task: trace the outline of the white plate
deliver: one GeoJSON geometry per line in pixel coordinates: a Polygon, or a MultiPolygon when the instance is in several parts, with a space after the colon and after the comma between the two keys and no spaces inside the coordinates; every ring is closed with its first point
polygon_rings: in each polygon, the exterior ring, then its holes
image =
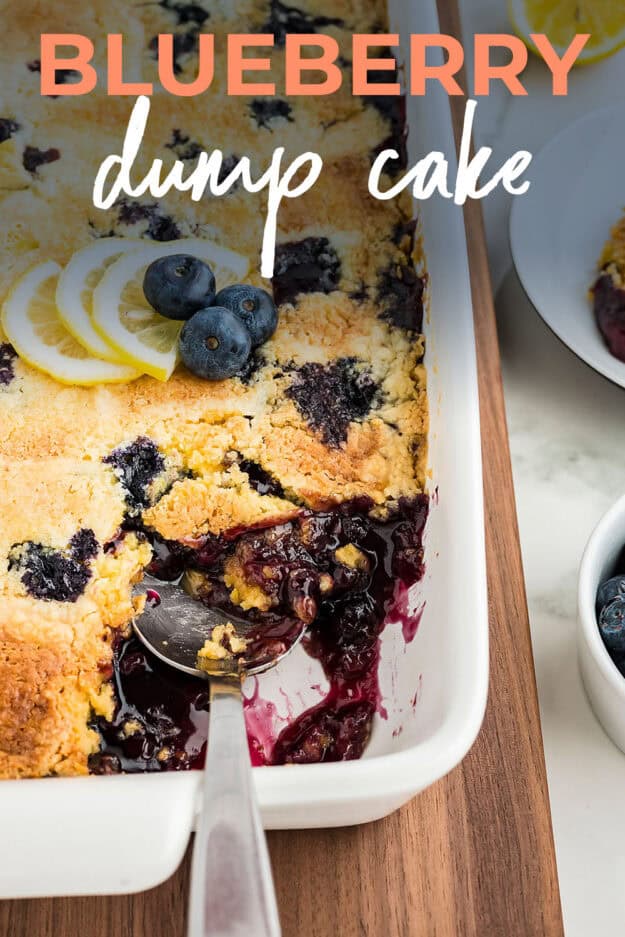
{"type": "MultiPolygon", "coordinates": [[[[253,772],[263,819],[267,828],[325,827],[368,822],[390,813],[451,770],[461,760],[475,740],[483,718],[488,682],[488,622],[484,543],[480,432],[473,317],[462,210],[439,198],[425,203],[421,210],[432,290],[431,322],[427,325],[431,415],[430,456],[433,489],[438,488],[426,534],[426,579],[416,588],[415,604],[426,604],[415,640],[405,645],[399,625],[390,625],[384,635],[380,676],[388,718],[377,718],[370,747],[361,761],[322,765],[258,768],[253,772]]],[[[11,781],[0,784],[0,826],[4,848],[0,857],[0,897],[128,892],[147,888],[170,876],[183,856],[194,821],[200,776],[197,771],[181,774],[11,781]]],[[[445,150],[455,173],[455,151],[448,97],[435,89],[425,97],[408,99],[411,160],[433,150],[445,150]]],[[[320,698],[311,687],[319,681],[318,664],[297,650],[280,669],[261,679],[259,693],[283,714],[286,705],[281,689],[298,709],[320,698]]],[[[438,33],[439,29],[434,0],[410,3],[394,0],[394,21],[407,45],[411,32],[438,33]]]]}
{"type": "Polygon", "coordinates": [[[514,198],[510,225],[512,254],[519,277],[528,296],[545,322],[570,349],[594,369],[617,384],[625,387],[625,364],[610,354],[596,325],[588,290],[597,278],[597,263],[610,231],[621,215],[625,204],[625,173],[622,168],[625,149],[625,105],[618,105],[593,112],[567,128],[550,142],[536,158],[530,171],[532,184],[528,194],[514,198]]]}

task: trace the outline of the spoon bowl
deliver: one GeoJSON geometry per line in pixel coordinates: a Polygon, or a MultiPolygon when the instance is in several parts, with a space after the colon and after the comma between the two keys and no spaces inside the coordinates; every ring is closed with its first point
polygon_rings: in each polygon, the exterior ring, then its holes
{"type": "Polygon", "coordinates": [[[297,619],[278,619],[266,626],[206,605],[192,595],[192,584],[184,577],[174,582],[165,582],[146,576],[134,591],[138,594],[148,594],[144,610],[133,622],[134,631],[142,642],[155,656],[179,670],[197,677],[242,677],[258,675],[273,667],[299,643],[306,629],[305,623],[297,619]],[[246,643],[245,650],[238,654],[230,653],[221,658],[202,657],[202,668],[198,667],[198,655],[217,626],[232,627],[235,637],[246,643]]]}

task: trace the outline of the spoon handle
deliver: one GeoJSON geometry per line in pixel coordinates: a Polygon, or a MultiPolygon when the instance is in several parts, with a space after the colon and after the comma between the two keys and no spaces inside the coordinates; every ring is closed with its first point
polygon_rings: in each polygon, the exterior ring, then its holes
{"type": "Polygon", "coordinates": [[[240,682],[210,678],[210,720],[201,812],[193,851],[188,937],[280,937],[280,927],[268,851],[255,797],[243,711],[243,700],[240,682]]]}

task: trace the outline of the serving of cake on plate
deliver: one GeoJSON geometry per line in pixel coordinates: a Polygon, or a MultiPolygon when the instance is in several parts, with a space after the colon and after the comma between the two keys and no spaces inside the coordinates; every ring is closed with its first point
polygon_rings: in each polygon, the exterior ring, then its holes
{"type": "Polygon", "coordinates": [[[609,239],[605,246],[599,262],[599,275],[591,291],[595,317],[600,331],[609,350],[617,358],[625,362],[625,215],[613,228],[609,239]]]}
{"type": "Polygon", "coordinates": [[[428,415],[422,327],[426,280],[410,198],[376,202],[366,191],[371,162],[382,148],[398,150],[397,170],[407,163],[403,98],[353,97],[348,89],[324,98],[226,98],[217,63],[215,88],[197,98],[175,98],[156,89],[139,163],[184,161],[191,167],[202,151],[222,150],[226,175],[245,154],[260,174],[279,145],[292,157],[310,149],[324,155],[323,173],[309,193],[281,205],[273,281],[263,281],[258,270],[265,214],[264,198],[236,184],[222,197],[122,198],[107,212],[93,208],[92,185],[101,160],[120,148],[133,102],[98,90],[85,97],[43,97],[39,92],[38,39],[43,32],[123,33],[141,76],[155,78],[155,36],[173,32],[177,74],[192,79],[200,33],[273,32],[272,69],[281,74],[286,33],[329,32],[349,54],[351,34],[388,31],[385,2],[298,0],[297,7],[270,0],[237,3],[112,0],[77,8],[23,0],[6,19],[0,100],[0,292],[4,303],[0,347],[0,776],[6,778],[189,768],[202,764],[209,694],[200,682],[166,669],[133,638],[130,623],[144,601],[135,588],[145,571],[171,581],[190,570],[198,600],[252,620],[277,642],[292,619],[306,622],[305,650],[321,662],[331,686],[325,699],[295,719],[269,747],[250,738],[255,764],[301,763],[357,758],[365,749],[380,700],[377,673],[380,635],[400,590],[424,575],[422,535],[430,503],[425,493],[428,415]],[[164,305],[162,279],[151,294],[146,273],[154,263],[162,277],[199,275],[207,302],[174,318],[164,305]]]}

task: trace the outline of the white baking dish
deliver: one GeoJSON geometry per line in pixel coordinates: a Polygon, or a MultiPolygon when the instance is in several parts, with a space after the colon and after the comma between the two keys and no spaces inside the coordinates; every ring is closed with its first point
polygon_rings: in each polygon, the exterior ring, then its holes
{"type": "MultiPolygon", "coordinates": [[[[390,813],[453,768],[471,747],[481,725],[487,693],[488,641],[479,416],[471,298],[463,218],[459,209],[437,197],[421,207],[431,286],[431,320],[427,326],[431,419],[432,494],[436,488],[426,539],[427,574],[416,590],[416,604],[426,604],[416,638],[406,646],[399,625],[389,625],[384,636],[381,680],[388,719],[378,718],[370,746],[362,761],[312,766],[258,768],[254,774],[264,822],[267,828],[320,827],[362,823],[390,813]]],[[[0,787],[0,825],[3,847],[0,859],[0,897],[116,893],[145,889],[170,876],[181,860],[193,827],[199,775],[194,772],[183,774],[6,781],[0,787]]],[[[411,159],[435,149],[447,153],[451,171],[456,171],[449,104],[445,94],[434,87],[425,99],[408,100],[411,159]]],[[[301,653],[286,661],[281,671],[262,678],[260,696],[272,700],[280,713],[286,706],[278,684],[297,708],[319,701],[310,685],[319,682],[319,666],[301,653]]],[[[434,0],[409,3],[393,2],[394,24],[406,41],[411,32],[439,32],[434,0]]]]}

